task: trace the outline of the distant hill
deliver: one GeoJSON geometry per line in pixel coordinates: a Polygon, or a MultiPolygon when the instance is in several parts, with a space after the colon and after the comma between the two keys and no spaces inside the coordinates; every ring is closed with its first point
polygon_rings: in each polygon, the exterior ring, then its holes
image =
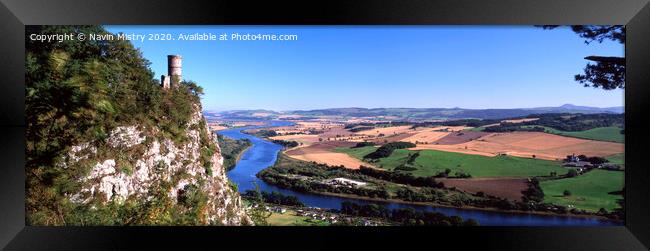
{"type": "Polygon", "coordinates": [[[324,116],[357,117],[382,117],[395,120],[410,120],[414,121],[431,120],[458,119],[499,119],[528,116],[533,114],[552,113],[580,113],[584,114],[607,113],[624,113],[624,107],[609,107],[605,108],[582,106],[578,106],[570,104],[566,104],[561,106],[555,107],[522,108],[504,109],[475,109],[453,108],[358,108],[354,107],[344,108],[334,108],[310,110],[302,110],[283,112],[279,112],[264,110],[244,110],[220,112],[219,115],[224,118],[235,119],[255,119],[266,118],[271,119],[276,118],[280,115],[298,115],[307,117],[324,116]]]}
{"type": "Polygon", "coordinates": [[[570,104],[565,104],[558,107],[546,107],[534,108],[532,109],[545,110],[550,110],[551,112],[574,111],[579,111],[575,113],[624,113],[624,106],[612,107],[608,107],[602,108],[596,107],[582,106],[578,106],[570,104]]]}
{"type": "Polygon", "coordinates": [[[254,110],[234,110],[217,112],[207,111],[203,111],[207,118],[213,118],[218,117],[223,118],[240,120],[259,119],[276,119],[281,113],[269,110],[258,109],[254,110]]]}

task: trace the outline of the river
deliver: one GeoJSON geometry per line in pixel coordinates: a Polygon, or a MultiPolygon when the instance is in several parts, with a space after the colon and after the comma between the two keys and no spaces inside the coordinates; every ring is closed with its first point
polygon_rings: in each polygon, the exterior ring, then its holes
{"type": "Polygon", "coordinates": [[[267,184],[255,176],[258,172],[274,164],[277,158],[278,152],[282,150],[282,146],[242,132],[242,130],[291,125],[291,122],[283,121],[270,121],[266,125],[241,127],[216,132],[221,135],[235,139],[249,139],[253,145],[242,154],[240,160],[232,170],[227,173],[228,178],[238,185],[239,191],[241,193],[255,188],[255,184],[259,185],[260,190],[269,192],[277,191],[287,195],[297,196],[306,206],[333,209],[339,209],[342,202],[348,201],[360,204],[374,203],[385,205],[388,209],[403,208],[412,208],[418,210],[423,210],[439,212],[449,216],[457,215],[465,219],[475,219],[483,226],[602,226],[623,225],[619,223],[594,218],[512,213],[506,213],[481,210],[426,206],[398,203],[385,203],[358,199],[354,199],[332,196],[301,193],[281,188],[267,184]]]}

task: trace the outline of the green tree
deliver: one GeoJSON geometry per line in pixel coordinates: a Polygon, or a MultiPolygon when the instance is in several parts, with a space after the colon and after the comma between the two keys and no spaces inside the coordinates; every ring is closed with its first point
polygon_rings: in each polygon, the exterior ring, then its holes
{"type": "Polygon", "coordinates": [[[570,169],[567,174],[567,177],[574,177],[578,175],[578,172],[574,169],[570,169]]]}
{"type": "MultiPolygon", "coordinates": [[[[584,74],[578,74],[574,76],[575,80],[587,87],[592,87],[601,88],[607,90],[611,90],[619,88],[624,90],[625,84],[625,69],[626,65],[624,57],[612,57],[592,55],[584,58],[589,61],[584,69],[584,74]]],[[[584,39],[586,44],[594,42],[601,43],[606,40],[610,40],[621,44],[625,44],[626,31],[625,26],[619,25],[608,26],[596,25],[574,25],[569,28],[574,32],[584,39]]],[[[556,25],[544,25],[543,29],[554,29],[560,26],[556,25]]]]}
{"type": "MultiPolygon", "coordinates": [[[[199,105],[199,97],[204,91],[195,83],[190,81],[181,88],[169,91],[163,91],[150,68],[150,62],[128,41],[123,40],[43,42],[28,39],[29,34],[55,35],[80,33],[106,35],[111,34],[100,26],[26,26],[25,104],[26,124],[26,208],[28,225],[60,225],[94,222],[86,218],[73,218],[73,214],[104,219],[110,215],[116,218],[100,221],[112,224],[126,224],[134,219],[127,213],[121,213],[142,206],[136,202],[126,203],[123,209],[115,210],[116,205],[105,204],[110,210],[99,209],[95,212],[89,212],[90,206],[71,203],[67,197],[79,191],[81,185],[79,179],[88,173],[94,164],[91,160],[79,161],[64,166],[65,156],[72,146],[85,142],[97,148],[98,154],[110,154],[104,143],[113,128],[123,125],[137,125],[147,128],[157,127],[162,130],[153,137],[168,137],[180,141],[187,138],[185,128],[192,114],[199,105]]],[[[160,198],[160,204],[148,204],[162,206],[169,210],[168,202],[160,198]]],[[[158,218],[151,222],[171,222],[167,219],[158,218]]],[[[169,217],[168,211],[156,217],[169,217]]],[[[203,146],[213,150],[210,145],[202,142],[203,146]]]]}
{"type": "Polygon", "coordinates": [[[260,226],[269,226],[267,219],[273,214],[265,209],[266,205],[265,201],[260,190],[259,185],[255,183],[254,185],[255,187],[254,192],[250,194],[256,194],[253,196],[251,201],[252,205],[251,209],[248,213],[255,225],[260,226]]]}

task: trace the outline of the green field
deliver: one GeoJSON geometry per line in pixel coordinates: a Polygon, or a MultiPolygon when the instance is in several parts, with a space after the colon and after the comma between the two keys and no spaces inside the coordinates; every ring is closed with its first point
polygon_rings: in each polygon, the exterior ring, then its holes
{"type": "MultiPolygon", "coordinates": [[[[624,134],[619,133],[622,129],[618,127],[600,127],[587,130],[583,131],[574,131],[576,132],[568,131],[563,131],[548,127],[544,127],[547,133],[578,138],[588,139],[602,141],[615,142],[620,143],[624,143],[624,134]]],[[[529,126],[523,126],[526,127],[531,127],[529,126]]]]}
{"type": "Polygon", "coordinates": [[[481,127],[483,126],[479,127],[473,127],[475,128],[465,129],[468,131],[484,131],[485,129],[485,127],[481,127]]]}
{"type": "MultiPolygon", "coordinates": [[[[565,174],[568,170],[562,167],[559,162],[554,161],[506,156],[499,156],[491,157],[431,150],[421,150],[420,155],[415,161],[414,166],[418,169],[409,172],[416,176],[434,176],[440,172],[444,172],[447,168],[451,170],[451,176],[457,172],[463,172],[471,174],[474,177],[521,177],[544,176],[554,171],[559,175],[565,174]]],[[[378,163],[373,163],[373,165],[384,169],[391,170],[407,161],[409,154],[416,152],[406,149],[397,149],[389,157],[379,159],[378,163]]],[[[362,159],[363,156],[375,150],[375,147],[362,147],[360,148],[337,148],[336,151],[346,153],[356,158],[362,159]]]]}
{"type": "Polygon", "coordinates": [[[364,156],[375,151],[379,147],[369,146],[365,146],[367,147],[363,147],[353,148],[343,147],[335,148],[335,151],[345,153],[349,155],[358,159],[363,159],[363,155],[364,156]]]}
{"type": "Polygon", "coordinates": [[[270,217],[266,219],[268,224],[272,226],[326,226],[330,224],[327,222],[312,219],[308,217],[295,215],[295,211],[289,209],[285,214],[277,213],[272,213],[270,217]]]}
{"type": "Polygon", "coordinates": [[[610,163],[620,165],[624,165],[625,155],[624,153],[619,153],[621,154],[610,155],[612,156],[607,156],[606,159],[609,160],[610,163]]]}
{"type": "Polygon", "coordinates": [[[621,195],[614,195],[608,193],[619,191],[624,187],[624,172],[618,171],[609,171],[597,169],[580,176],[573,178],[545,181],[540,183],[545,195],[544,202],[567,206],[572,205],[577,208],[592,211],[597,211],[601,208],[605,208],[606,210],[611,212],[612,210],[621,207],[615,202],[619,199],[623,199],[621,195]],[[564,196],[563,193],[566,189],[571,192],[571,196],[564,196]]]}

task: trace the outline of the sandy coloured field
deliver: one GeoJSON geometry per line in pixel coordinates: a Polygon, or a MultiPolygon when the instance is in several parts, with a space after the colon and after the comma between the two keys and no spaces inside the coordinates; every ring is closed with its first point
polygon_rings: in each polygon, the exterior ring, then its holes
{"type": "Polygon", "coordinates": [[[445,132],[429,130],[419,132],[409,136],[409,137],[402,139],[402,141],[411,142],[413,143],[420,142],[432,143],[450,134],[452,132],[445,132]]]}
{"type": "Polygon", "coordinates": [[[379,145],[392,142],[403,141],[407,138],[412,136],[416,134],[414,133],[400,133],[402,134],[393,135],[385,137],[379,138],[372,138],[368,140],[363,140],[366,141],[372,142],[379,145]]]}
{"type": "Polygon", "coordinates": [[[312,130],[319,131],[327,131],[331,128],[341,128],[344,126],[339,123],[328,122],[314,121],[298,121],[295,125],[289,126],[274,127],[273,129],[280,135],[285,134],[299,133],[304,134],[310,134],[312,130]]]}
{"type": "Polygon", "coordinates": [[[460,190],[471,193],[482,192],[486,194],[495,196],[512,200],[520,201],[522,196],[522,192],[528,188],[527,178],[473,178],[471,179],[439,179],[437,180],[443,182],[446,187],[455,187],[460,190]]]}
{"type": "Polygon", "coordinates": [[[431,128],[417,128],[416,133],[412,134],[408,137],[405,138],[401,141],[406,141],[415,143],[416,142],[425,142],[428,144],[433,143],[447,137],[451,134],[456,134],[463,130],[467,129],[472,127],[460,126],[439,126],[431,128]]]}
{"type": "Polygon", "coordinates": [[[333,127],[321,134],[319,136],[323,138],[330,138],[345,137],[349,137],[353,135],[355,135],[355,133],[350,132],[342,127],[343,126],[339,127],[333,127]]]}
{"type": "Polygon", "coordinates": [[[349,169],[359,169],[359,165],[369,166],[369,164],[364,163],[343,153],[325,152],[318,153],[311,153],[299,155],[288,155],[288,156],[299,160],[308,161],[314,161],[318,163],[325,164],[332,166],[343,166],[349,169]]]}
{"type": "Polygon", "coordinates": [[[497,154],[493,153],[485,151],[480,151],[476,149],[466,148],[464,146],[458,145],[446,145],[424,144],[416,144],[418,145],[414,148],[408,148],[411,150],[435,150],[460,153],[478,155],[492,157],[496,155],[497,154]]]}
{"type": "Polygon", "coordinates": [[[459,144],[450,145],[434,144],[424,144],[418,145],[415,149],[430,149],[488,156],[494,156],[500,154],[531,158],[535,155],[536,158],[552,160],[560,160],[571,154],[583,154],[589,156],[605,156],[622,153],[624,149],[624,145],[619,143],[596,141],[574,138],[538,132],[513,132],[511,133],[492,133],[471,141],[459,144]]]}
{"type": "Polygon", "coordinates": [[[377,136],[380,134],[382,134],[386,136],[389,136],[397,134],[409,132],[413,132],[415,130],[411,129],[412,126],[407,125],[405,126],[401,126],[381,127],[372,129],[358,132],[358,134],[368,135],[373,136],[377,136]]]}
{"type": "Polygon", "coordinates": [[[295,135],[286,135],[270,137],[270,139],[275,140],[296,141],[305,144],[309,144],[314,143],[320,141],[317,139],[319,139],[318,135],[297,134],[295,135]]]}
{"type": "Polygon", "coordinates": [[[223,130],[228,129],[228,127],[214,124],[213,125],[209,125],[210,130],[215,131],[223,130]]]}
{"type": "Polygon", "coordinates": [[[316,143],[312,145],[293,149],[285,152],[286,155],[292,158],[305,161],[314,161],[318,163],[325,164],[332,166],[337,166],[341,165],[350,169],[358,169],[360,165],[369,166],[370,165],[348,155],[344,153],[333,152],[333,149],[337,147],[349,147],[354,145],[356,143],[348,142],[324,142],[320,143],[316,143]]]}

